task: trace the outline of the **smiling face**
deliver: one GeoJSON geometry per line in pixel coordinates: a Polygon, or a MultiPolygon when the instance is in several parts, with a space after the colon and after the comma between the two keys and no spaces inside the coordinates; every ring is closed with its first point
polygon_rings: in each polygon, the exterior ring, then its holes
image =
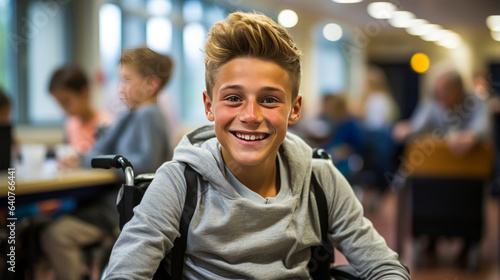
{"type": "Polygon", "coordinates": [[[288,125],[293,124],[299,119],[301,108],[301,95],[292,101],[291,85],[288,73],[277,63],[267,60],[246,57],[233,59],[220,68],[216,81],[212,89],[212,98],[204,91],[204,101],[207,118],[214,122],[216,135],[222,147],[222,156],[230,170],[239,167],[260,165],[267,167],[274,165],[278,150],[285,137],[288,125]]]}

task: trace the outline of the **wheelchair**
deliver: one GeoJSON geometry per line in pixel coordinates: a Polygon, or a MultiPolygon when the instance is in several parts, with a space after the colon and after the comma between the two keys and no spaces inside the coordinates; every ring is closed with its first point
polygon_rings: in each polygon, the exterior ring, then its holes
{"type": "MultiPolygon", "coordinates": [[[[122,169],[125,175],[125,182],[122,186],[118,195],[117,204],[118,211],[120,215],[120,229],[133,217],[133,207],[139,204],[150,183],[154,177],[154,174],[142,174],[134,177],[132,165],[125,157],[118,155],[106,155],[92,158],[92,168],[105,168],[103,169],[115,168],[122,169]]],[[[343,265],[333,266],[334,260],[334,255],[333,246],[331,246],[327,260],[322,263],[318,264],[320,273],[311,273],[313,279],[355,280],[361,280],[352,266],[348,265],[343,265]]],[[[180,253],[176,258],[182,260],[180,264],[181,268],[179,273],[168,274],[161,264],[152,280],[161,279],[181,279],[182,275],[182,264],[184,257],[184,252],[180,253]]],[[[320,158],[331,158],[322,148],[314,151],[313,157],[320,158]]],[[[184,236],[184,242],[186,242],[187,228],[190,224],[185,225],[186,229],[183,231],[181,222],[181,237],[177,239],[174,244],[174,248],[178,245],[177,241],[181,240],[184,236]]],[[[185,251],[185,243],[180,245],[182,251],[185,251]]],[[[175,260],[172,257],[172,266],[174,271],[175,260]]],[[[324,256],[325,251],[321,251],[321,256],[324,256]]],[[[186,178],[189,186],[189,177],[186,178]]],[[[323,248],[321,245],[317,247],[323,248]]]]}

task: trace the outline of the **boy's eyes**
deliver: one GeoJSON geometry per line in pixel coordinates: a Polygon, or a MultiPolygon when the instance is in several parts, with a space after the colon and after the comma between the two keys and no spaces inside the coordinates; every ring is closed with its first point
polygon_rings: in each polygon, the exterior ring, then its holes
{"type": "Polygon", "coordinates": [[[271,97],[268,97],[264,99],[263,102],[264,103],[274,103],[278,101],[276,99],[271,97]]]}
{"type": "MultiPolygon", "coordinates": [[[[272,97],[267,97],[263,99],[262,98],[262,103],[267,104],[275,103],[279,101],[276,98],[272,97]]],[[[229,96],[225,98],[226,101],[233,102],[239,102],[243,100],[237,96],[232,95],[234,96],[229,96]]]]}
{"type": "Polygon", "coordinates": [[[226,98],[226,100],[232,102],[236,102],[241,101],[239,100],[241,99],[236,96],[230,96],[226,98]]]}

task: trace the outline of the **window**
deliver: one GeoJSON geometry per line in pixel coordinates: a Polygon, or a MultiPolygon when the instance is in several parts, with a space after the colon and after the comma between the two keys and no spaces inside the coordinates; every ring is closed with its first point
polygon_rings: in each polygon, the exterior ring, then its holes
{"type": "Polygon", "coordinates": [[[29,39],[27,44],[28,66],[26,70],[27,75],[28,95],[28,120],[32,123],[44,124],[49,123],[60,123],[63,118],[63,114],[60,107],[48,91],[48,85],[51,75],[54,70],[68,61],[69,53],[69,38],[65,16],[67,6],[55,4],[55,2],[37,1],[29,2],[27,9],[27,18],[20,21],[26,23],[29,39]]]}
{"type": "Polygon", "coordinates": [[[14,85],[12,84],[13,76],[12,78],[13,71],[8,70],[12,64],[12,61],[9,60],[10,56],[10,53],[14,51],[15,43],[15,39],[11,36],[12,32],[12,24],[13,19],[11,9],[11,1],[7,0],[0,0],[0,38],[6,38],[1,40],[0,41],[0,87],[7,91],[9,95],[12,95],[14,85]]]}
{"type": "Polygon", "coordinates": [[[314,61],[316,66],[317,76],[316,74],[317,80],[314,82],[318,85],[320,94],[331,94],[340,93],[346,90],[347,76],[347,63],[341,47],[342,39],[334,42],[327,40],[323,35],[322,28],[323,30],[323,24],[314,31],[315,48],[314,53],[314,61]]]}
{"type": "Polygon", "coordinates": [[[67,21],[67,17],[71,8],[67,1],[63,4],[53,1],[20,1],[0,0],[0,37],[8,39],[0,41],[0,86],[4,87],[13,100],[14,121],[19,124],[48,124],[61,123],[63,118],[62,111],[48,92],[48,83],[53,70],[69,60],[70,54],[70,26],[67,21]]]}

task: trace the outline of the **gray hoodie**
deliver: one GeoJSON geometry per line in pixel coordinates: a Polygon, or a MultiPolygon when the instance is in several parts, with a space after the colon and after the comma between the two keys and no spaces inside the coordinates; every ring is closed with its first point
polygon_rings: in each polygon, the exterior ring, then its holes
{"type": "Polygon", "coordinates": [[[330,237],[334,244],[360,273],[363,278],[374,279],[411,279],[397,259],[397,254],[389,249],[383,239],[363,216],[362,208],[353,193],[350,186],[330,161],[312,159],[312,149],[299,138],[289,133],[280,148],[277,159],[281,181],[280,191],[276,197],[264,198],[253,192],[240,183],[225,166],[221,154],[220,145],[215,136],[213,126],[204,126],[186,135],[174,151],[173,160],[162,165],[158,170],[140,205],[134,209],[135,216],[125,226],[113,250],[106,279],[151,279],[161,260],[172,247],[174,241],[179,235],[178,229],[184,203],[186,187],[183,172],[186,163],[199,173],[197,205],[188,232],[188,240],[184,270],[184,277],[188,279],[310,279],[307,267],[311,252],[310,247],[320,244],[320,225],[314,196],[309,190],[311,170],[313,170],[326,195],[329,213],[330,237]]]}

